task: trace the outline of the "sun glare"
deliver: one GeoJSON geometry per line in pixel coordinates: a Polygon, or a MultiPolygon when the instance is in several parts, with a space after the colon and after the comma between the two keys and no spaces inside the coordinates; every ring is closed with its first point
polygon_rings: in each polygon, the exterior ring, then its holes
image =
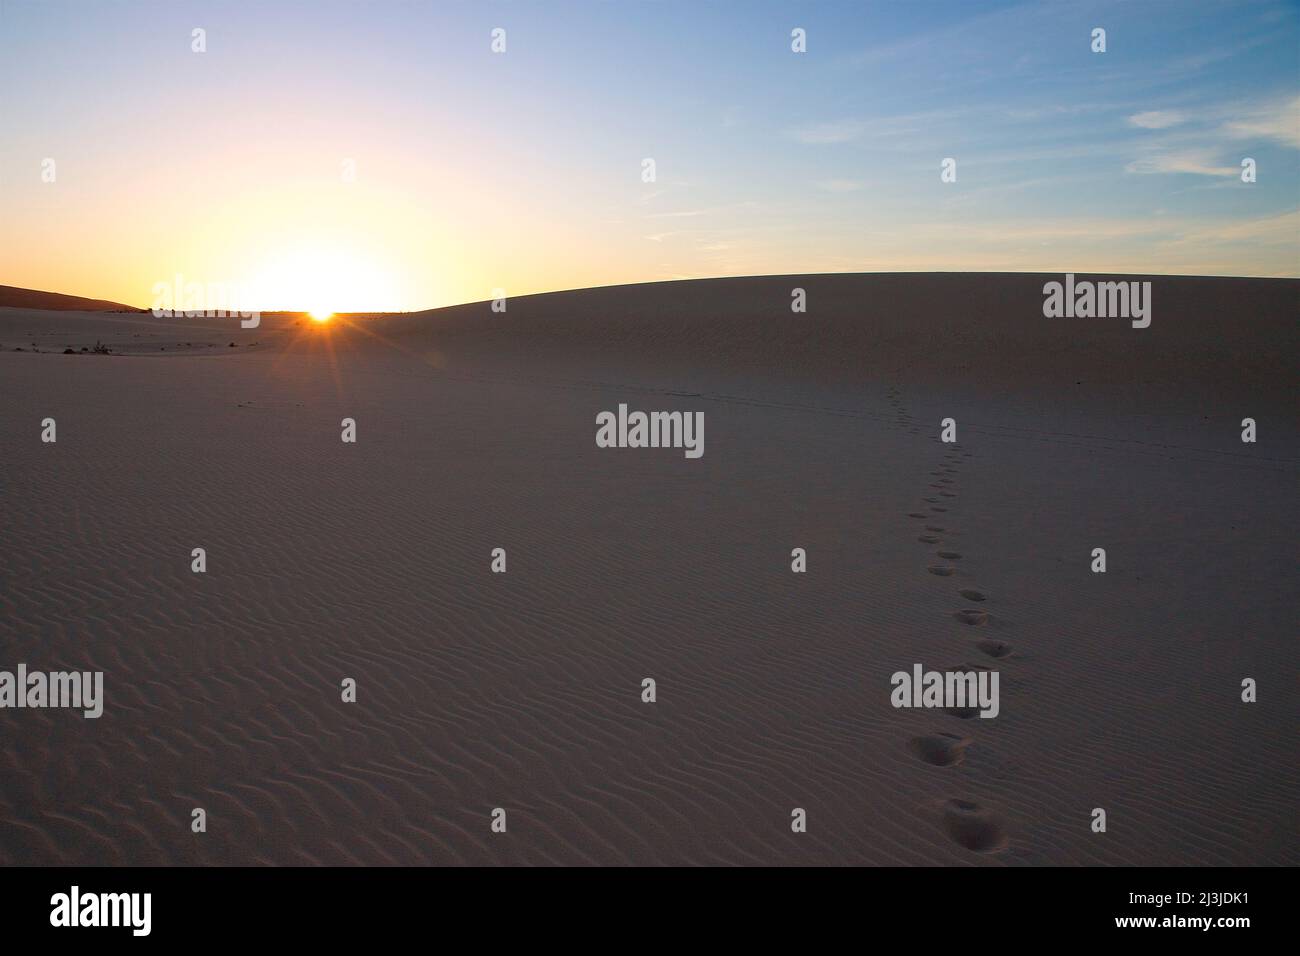
{"type": "Polygon", "coordinates": [[[296,245],[283,239],[286,250],[265,260],[260,269],[246,280],[249,298],[261,303],[264,311],[304,312],[315,323],[331,322],[343,314],[373,311],[396,311],[400,309],[396,284],[386,270],[377,268],[367,253],[351,248],[344,240],[334,245],[327,239],[296,245]]]}

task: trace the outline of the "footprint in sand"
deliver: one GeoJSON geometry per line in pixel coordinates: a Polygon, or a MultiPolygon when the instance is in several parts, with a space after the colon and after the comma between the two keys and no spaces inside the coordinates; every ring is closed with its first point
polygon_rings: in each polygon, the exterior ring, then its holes
{"type": "Polygon", "coordinates": [[[958,593],[965,599],[976,602],[982,602],[986,600],[986,595],[978,590],[972,589],[961,589],[958,593]]]}
{"type": "Polygon", "coordinates": [[[1004,658],[1010,655],[1012,651],[1011,645],[1004,642],[992,640],[981,640],[975,646],[984,653],[995,658],[1004,658]]]}
{"type": "Polygon", "coordinates": [[[935,734],[913,738],[909,744],[911,750],[922,760],[934,766],[946,767],[958,764],[964,759],[964,752],[971,742],[971,738],[948,733],[941,732],[935,734]]]}
{"type": "Polygon", "coordinates": [[[955,573],[955,568],[941,565],[931,565],[926,568],[930,573],[939,576],[950,576],[955,573]]]}
{"type": "Polygon", "coordinates": [[[945,527],[927,525],[925,530],[932,532],[941,532],[945,531],[945,527]]]}
{"type": "Polygon", "coordinates": [[[945,513],[948,509],[944,507],[932,506],[930,510],[933,512],[941,513],[945,513]]]}
{"type": "Polygon", "coordinates": [[[938,556],[947,560],[957,560],[962,558],[962,554],[952,551],[941,551],[936,552],[938,556]]]}
{"type": "Polygon", "coordinates": [[[987,853],[1003,849],[1007,843],[1005,829],[999,818],[982,806],[970,801],[955,799],[946,802],[943,809],[943,828],[953,840],[963,847],[974,852],[987,853]]]}
{"type": "Polygon", "coordinates": [[[940,500],[936,497],[926,497],[921,500],[928,503],[934,503],[940,500]]]}
{"type": "Polygon", "coordinates": [[[989,617],[988,612],[980,609],[964,609],[954,612],[954,617],[963,623],[969,625],[982,625],[986,623],[989,617]]]}
{"type": "Polygon", "coordinates": [[[939,543],[941,540],[940,536],[929,534],[918,536],[918,541],[929,544],[939,543]]]}

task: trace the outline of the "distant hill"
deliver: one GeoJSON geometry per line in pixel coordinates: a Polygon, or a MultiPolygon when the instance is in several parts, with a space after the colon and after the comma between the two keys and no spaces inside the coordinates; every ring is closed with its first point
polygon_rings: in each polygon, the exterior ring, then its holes
{"type": "Polygon", "coordinates": [[[136,307],[110,301],[0,285],[0,307],[7,307],[43,310],[72,311],[121,311],[136,312],[145,311],[136,307]]]}
{"type": "Polygon", "coordinates": [[[366,330],[386,349],[398,344],[412,354],[496,361],[547,354],[557,364],[578,355],[608,364],[639,362],[649,369],[724,369],[728,374],[814,381],[825,387],[917,382],[931,390],[969,388],[1058,390],[1063,384],[1128,398],[1133,408],[1148,407],[1161,388],[1167,400],[1187,406],[1190,394],[1220,402],[1263,402],[1293,412],[1300,329],[1296,316],[1300,279],[1133,275],[1100,278],[1149,282],[1155,298],[1150,328],[1135,329],[1128,318],[1051,319],[1044,316],[1045,284],[1062,275],[999,273],[844,273],[681,280],[512,296],[507,311],[493,312],[487,301],[377,319],[366,330]],[[805,315],[791,309],[793,289],[805,290],[809,307],[805,315]]]}

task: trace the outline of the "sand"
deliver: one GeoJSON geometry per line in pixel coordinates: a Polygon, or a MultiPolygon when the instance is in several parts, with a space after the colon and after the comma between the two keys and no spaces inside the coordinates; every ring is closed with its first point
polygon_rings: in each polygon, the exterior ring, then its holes
{"type": "Polygon", "coordinates": [[[140,312],[138,308],[111,301],[0,285],[0,308],[57,311],[124,312],[140,312]]]}
{"type": "Polygon", "coordinates": [[[1120,319],[1043,319],[1040,276],[886,275],[781,277],[640,285],[512,299],[504,316],[483,305],[317,326],[283,315],[245,331],[235,321],[0,309],[0,668],[103,670],[105,713],[96,721],[65,710],[0,710],[0,864],[1249,864],[1299,864],[1296,663],[1297,281],[1153,277],[1153,325],[1139,331],[1120,319]],[[1001,713],[992,720],[890,706],[890,674],[914,666],[989,666],[1001,675],[1001,713]],[[597,449],[595,415],[619,406],[705,412],[707,448],[696,461],[673,449],[597,449]],[[808,290],[808,314],[788,310],[793,286],[808,290]],[[1241,443],[1241,418],[1257,419],[1258,442],[1241,443]],[[807,549],[808,573],[790,573],[794,547],[807,549]],[[57,419],[57,444],[39,441],[44,417],[57,419]],[[1239,699],[1244,677],[1260,682],[1256,704],[1239,699]],[[1107,549],[1107,573],[1090,572],[1092,548],[1107,549]],[[207,549],[207,573],[190,572],[193,547],[207,549]],[[357,443],[340,442],[342,418],[357,420],[357,443]],[[957,420],[957,443],[938,440],[944,417],[957,420]],[[491,573],[492,549],[507,549],[508,572],[491,573]],[[207,833],[191,833],[192,809],[206,809],[207,833]],[[493,808],[506,809],[507,832],[491,832],[493,808]],[[1107,832],[1091,832],[1093,808],[1106,809],[1107,832]],[[807,833],[791,832],[793,809],[807,811],[807,833]],[[357,703],[341,701],[343,679],[357,681],[357,703]],[[640,700],[645,677],[656,680],[657,702],[640,700]]]}

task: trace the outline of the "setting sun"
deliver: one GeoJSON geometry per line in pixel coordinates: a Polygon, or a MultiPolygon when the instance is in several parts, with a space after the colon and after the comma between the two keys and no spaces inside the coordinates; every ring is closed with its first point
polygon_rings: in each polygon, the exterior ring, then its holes
{"type": "Polygon", "coordinates": [[[401,285],[388,268],[377,265],[372,254],[357,246],[345,236],[305,238],[282,234],[277,241],[283,244],[280,250],[254,249],[249,256],[258,265],[244,273],[241,285],[244,298],[259,303],[264,311],[304,311],[314,321],[325,322],[342,313],[374,311],[399,311],[403,306],[401,285]]]}

